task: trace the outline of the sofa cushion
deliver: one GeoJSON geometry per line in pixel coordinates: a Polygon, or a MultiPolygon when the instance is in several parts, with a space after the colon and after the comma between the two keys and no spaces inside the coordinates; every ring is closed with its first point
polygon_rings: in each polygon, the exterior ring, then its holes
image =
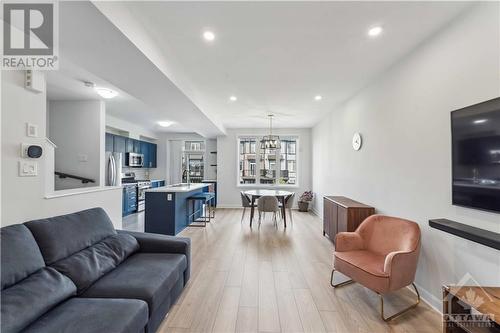
{"type": "Polygon", "coordinates": [[[45,266],[43,258],[38,246],[31,232],[26,226],[18,224],[1,228],[0,233],[1,255],[1,290],[13,285],[41,268],[45,266]]]}
{"type": "Polygon", "coordinates": [[[26,329],[23,333],[44,333],[65,332],[92,333],[101,332],[124,333],[134,333],[143,332],[148,319],[148,308],[145,302],[138,300],[112,299],[99,299],[71,298],[44,315],[26,329]]]}
{"type": "Polygon", "coordinates": [[[55,262],[71,255],[94,244],[107,237],[116,234],[111,221],[108,216],[102,208],[94,208],[75,213],[27,222],[25,224],[32,232],[39,246],[46,264],[50,265],[55,262]]]}
{"type": "Polygon", "coordinates": [[[130,255],[138,250],[139,246],[137,241],[133,236],[124,234],[119,234],[110,236],[99,242],[85,249],[74,254],[69,257],[58,261],[50,266],[69,277],[76,284],[79,294],[86,289],[99,278],[113,269],[130,255]]]}
{"type": "Polygon", "coordinates": [[[104,276],[95,283],[81,295],[84,297],[124,298],[141,299],[148,303],[150,314],[156,310],[159,306],[167,297],[170,291],[177,281],[182,275],[187,266],[187,260],[185,255],[179,254],[151,253],[137,253],[131,256],[116,268],[104,276]]]}
{"type": "Polygon", "coordinates": [[[13,286],[12,286],[1,291],[1,323],[2,333],[17,332],[30,324],[59,303],[74,295],[76,291],[76,287],[71,280],[54,269],[49,267],[44,267],[13,286]]]}

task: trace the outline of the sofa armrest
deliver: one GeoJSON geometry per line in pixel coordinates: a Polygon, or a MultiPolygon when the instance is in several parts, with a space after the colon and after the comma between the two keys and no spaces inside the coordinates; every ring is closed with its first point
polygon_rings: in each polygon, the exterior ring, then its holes
{"type": "Polygon", "coordinates": [[[121,230],[117,230],[118,233],[123,234],[128,234],[136,238],[140,248],[139,251],[145,253],[167,253],[184,254],[187,258],[187,267],[184,276],[185,280],[184,283],[186,283],[190,276],[191,248],[191,242],[190,238],[180,237],[149,233],[137,232],[121,230]]]}
{"type": "Polygon", "coordinates": [[[364,249],[364,242],[361,235],[355,232],[341,232],[336,235],[335,240],[335,252],[342,252],[360,250],[364,249]]]}

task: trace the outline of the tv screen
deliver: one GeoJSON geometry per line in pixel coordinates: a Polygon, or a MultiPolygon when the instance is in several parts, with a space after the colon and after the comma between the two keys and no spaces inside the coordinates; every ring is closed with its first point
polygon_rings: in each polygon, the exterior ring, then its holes
{"type": "Polygon", "coordinates": [[[453,204],[468,207],[491,211],[500,212],[500,98],[491,100],[451,112],[452,140],[452,196],[453,204]]]}

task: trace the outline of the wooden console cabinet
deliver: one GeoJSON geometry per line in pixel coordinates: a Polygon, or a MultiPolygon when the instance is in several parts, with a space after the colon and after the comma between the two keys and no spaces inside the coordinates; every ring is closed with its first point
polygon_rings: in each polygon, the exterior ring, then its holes
{"type": "Polygon", "coordinates": [[[375,213],[375,208],[342,196],[324,196],[323,231],[323,235],[327,235],[333,243],[335,240],[335,235],[339,232],[354,232],[364,219],[375,213]]]}

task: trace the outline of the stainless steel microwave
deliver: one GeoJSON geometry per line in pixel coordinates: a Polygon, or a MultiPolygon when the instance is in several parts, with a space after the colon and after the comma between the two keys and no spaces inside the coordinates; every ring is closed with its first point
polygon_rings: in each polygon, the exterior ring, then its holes
{"type": "Polygon", "coordinates": [[[133,153],[126,153],[126,165],[130,167],[143,167],[144,163],[144,156],[143,154],[133,153]]]}

